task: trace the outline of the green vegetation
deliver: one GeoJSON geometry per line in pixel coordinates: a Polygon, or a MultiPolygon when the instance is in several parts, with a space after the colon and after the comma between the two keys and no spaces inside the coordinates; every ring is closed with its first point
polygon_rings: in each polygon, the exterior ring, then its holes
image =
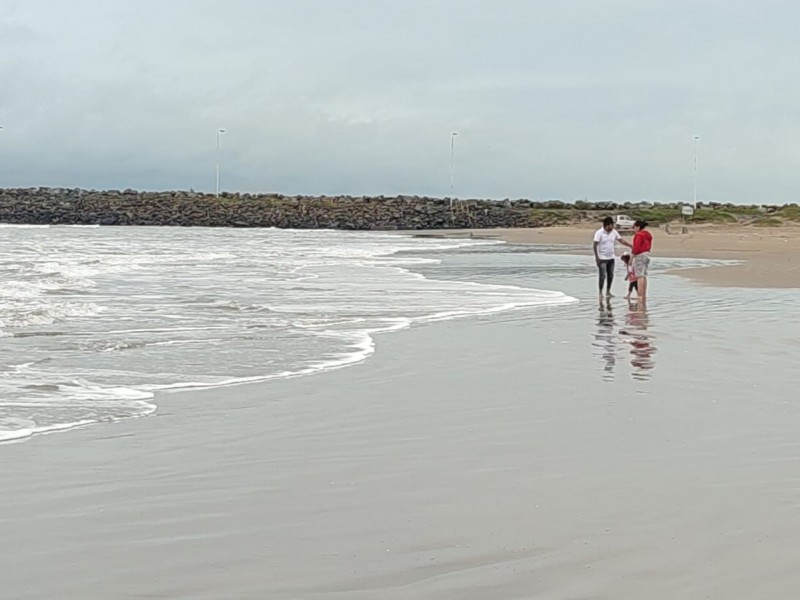
{"type": "Polygon", "coordinates": [[[719,224],[732,223],[736,223],[740,220],[736,213],[734,214],[725,210],[717,210],[706,208],[699,208],[689,220],[694,223],[714,223],[719,224]]]}
{"type": "Polygon", "coordinates": [[[772,215],[791,221],[800,221],[800,206],[795,204],[791,204],[781,208],[776,212],[772,215]]]}
{"type": "Polygon", "coordinates": [[[759,227],[778,227],[783,225],[783,220],[773,217],[762,217],[757,219],[753,223],[753,225],[759,227]]]}
{"type": "Polygon", "coordinates": [[[651,208],[632,209],[626,213],[634,219],[642,219],[646,221],[652,226],[657,226],[665,224],[675,220],[681,220],[681,212],[679,208],[672,208],[665,206],[655,206],[651,208]]]}
{"type": "Polygon", "coordinates": [[[737,217],[739,221],[749,217],[757,217],[762,215],[764,211],[760,205],[744,205],[724,204],[722,205],[717,205],[714,207],[702,207],[697,211],[722,212],[726,212],[737,217]]]}
{"type": "MultiPolygon", "coordinates": [[[[554,208],[530,207],[531,218],[545,225],[568,225],[578,222],[600,222],[604,217],[619,214],[626,214],[632,218],[645,220],[653,227],[663,226],[669,223],[681,223],[684,219],[679,205],[657,205],[648,207],[633,207],[603,210],[593,208],[589,210],[580,210],[574,207],[554,208]]],[[[725,204],[698,208],[692,217],[686,217],[687,224],[737,224],[765,227],[776,227],[788,222],[800,222],[800,206],[793,204],[777,208],[770,208],[768,213],[762,206],[741,206],[725,204]]]]}

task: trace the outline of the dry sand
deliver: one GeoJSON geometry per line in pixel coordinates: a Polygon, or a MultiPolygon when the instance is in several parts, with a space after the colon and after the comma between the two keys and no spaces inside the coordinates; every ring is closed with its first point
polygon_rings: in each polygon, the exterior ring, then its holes
{"type": "MultiPolygon", "coordinates": [[[[661,256],[675,258],[702,258],[744,261],[741,264],[675,271],[676,273],[706,284],[725,287],[784,288],[800,288],[800,227],[787,226],[769,229],[746,226],[690,226],[688,234],[669,235],[663,228],[651,228],[654,238],[653,254],[654,260],[661,256]]],[[[581,225],[567,228],[467,230],[414,232],[418,235],[453,237],[467,236],[500,239],[513,243],[586,245],[589,254],[593,230],[598,229],[593,225],[581,225]]]]}

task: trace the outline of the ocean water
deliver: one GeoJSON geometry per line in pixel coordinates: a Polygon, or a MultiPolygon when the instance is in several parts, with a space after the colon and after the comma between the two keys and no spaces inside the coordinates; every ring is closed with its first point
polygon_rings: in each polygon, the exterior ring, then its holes
{"type": "Polygon", "coordinates": [[[535,289],[522,282],[481,281],[480,273],[469,272],[460,277],[433,277],[418,270],[441,263],[433,254],[485,250],[498,244],[492,241],[420,239],[389,234],[282,230],[1,226],[0,243],[0,441],[18,440],[39,433],[150,415],[157,409],[153,399],[156,391],[222,386],[303,375],[358,363],[374,352],[374,335],[426,322],[575,303],[575,299],[557,290],[535,289]]]}
{"type": "MultiPolygon", "coordinates": [[[[791,316],[800,311],[800,297],[794,289],[720,288],[708,286],[669,273],[674,270],[734,264],[738,261],[662,257],[655,253],[649,283],[649,301],[647,309],[623,299],[626,287],[623,267],[618,260],[613,292],[618,296],[609,302],[597,303],[596,269],[588,242],[584,248],[565,245],[500,245],[464,248],[432,254],[438,260],[415,267],[423,275],[438,280],[460,280],[558,290],[581,301],[568,307],[543,307],[534,314],[543,338],[568,350],[570,356],[557,373],[542,377],[543,383],[575,376],[575,368],[591,369],[609,393],[661,396],[672,386],[687,388],[679,393],[692,394],[707,388],[712,395],[733,396],[744,394],[774,402],[787,402],[800,384],[794,365],[800,323],[791,316]]],[[[522,312],[496,314],[492,321],[524,321],[529,317],[522,312]]],[[[533,341],[536,352],[547,351],[533,341]]]]}

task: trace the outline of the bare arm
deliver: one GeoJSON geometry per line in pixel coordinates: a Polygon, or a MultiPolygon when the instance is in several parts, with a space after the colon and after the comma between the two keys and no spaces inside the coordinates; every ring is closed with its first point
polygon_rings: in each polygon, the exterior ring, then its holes
{"type": "Polygon", "coordinates": [[[625,246],[632,249],[633,247],[631,243],[629,242],[628,242],[621,237],[619,239],[618,237],[618,242],[624,246],[625,246]]]}
{"type": "Polygon", "coordinates": [[[599,264],[600,260],[598,253],[599,242],[595,241],[594,240],[593,246],[593,250],[596,262],[599,264]]]}

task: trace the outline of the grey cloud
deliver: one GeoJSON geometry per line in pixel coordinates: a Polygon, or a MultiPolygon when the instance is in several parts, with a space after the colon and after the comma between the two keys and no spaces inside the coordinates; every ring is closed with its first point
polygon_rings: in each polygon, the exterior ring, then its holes
{"type": "Polygon", "coordinates": [[[41,185],[158,189],[177,188],[213,189],[215,130],[223,126],[223,188],[296,193],[410,193],[447,195],[449,183],[449,135],[456,130],[456,190],[460,196],[553,198],[685,199],[691,196],[692,134],[700,134],[700,198],[748,202],[789,202],[797,200],[795,175],[800,159],[794,66],[799,48],[793,28],[800,10],[791,2],[586,1],[364,0],[227,1],[11,2],[0,0],[0,159],[0,186],[41,185]]]}

